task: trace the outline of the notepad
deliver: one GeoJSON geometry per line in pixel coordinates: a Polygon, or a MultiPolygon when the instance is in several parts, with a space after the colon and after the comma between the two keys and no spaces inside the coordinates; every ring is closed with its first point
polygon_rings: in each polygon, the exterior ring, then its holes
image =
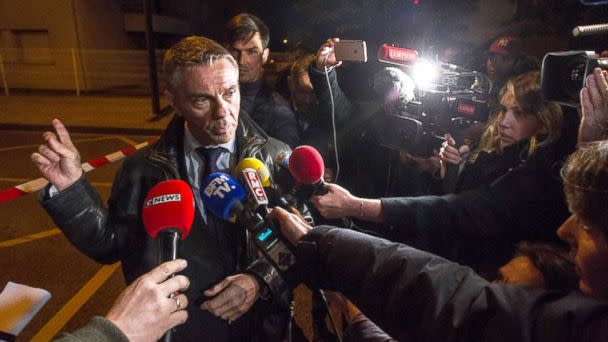
{"type": "Polygon", "coordinates": [[[48,301],[51,297],[50,293],[44,289],[36,288],[12,282],[8,282],[4,289],[0,294],[0,333],[17,336],[48,301]]]}

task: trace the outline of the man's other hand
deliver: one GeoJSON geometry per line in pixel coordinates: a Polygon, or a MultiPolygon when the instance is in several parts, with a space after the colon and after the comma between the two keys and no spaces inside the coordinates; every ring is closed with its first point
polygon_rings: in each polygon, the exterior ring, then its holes
{"type": "Polygon", "coordinates": [[[230,322],[236,320],[248,311],[253,305],[259,296],[260,292],[260,285],[253,276],[246,274],[238,274],[226,278],[218,284],[210,289],[205,291],[204,295],[210,297],[214,297],[213,299],[206,301],[201,305],[201,309],[206,310],[214,315],[230,322]]]}

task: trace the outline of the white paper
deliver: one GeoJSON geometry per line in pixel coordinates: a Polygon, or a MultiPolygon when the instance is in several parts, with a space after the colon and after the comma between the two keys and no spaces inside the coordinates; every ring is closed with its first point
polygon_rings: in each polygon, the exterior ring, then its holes
{"type": "Polygon", "coordinates": [[[8,282],[6,286],[0,295],[0,331],[17,336],[32,319],[51,297],[51,294],[45,290],[11,282],[8,282]]]}

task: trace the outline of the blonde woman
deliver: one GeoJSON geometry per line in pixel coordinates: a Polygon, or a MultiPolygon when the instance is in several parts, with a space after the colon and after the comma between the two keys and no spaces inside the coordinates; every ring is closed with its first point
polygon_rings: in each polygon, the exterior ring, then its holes
{"type": "Polygon", "coordinates": [[[456,193],[491,183],[495,180],[523,162],[539,148],[557,142],[561,135],[563,120],[562,111],[557,104],[543,101],[541,97],[539,72],[531,72],[520,75],[509,81],[502,90],[499,113],[490,120],[480,140],[479,145],[470,153],[469,145],[464,145],[457,149],[454,145],[454,141],[449,135],[440,152],[440,156],[443,168],[447,164],[463,165],[457,184],[456,193]]]}

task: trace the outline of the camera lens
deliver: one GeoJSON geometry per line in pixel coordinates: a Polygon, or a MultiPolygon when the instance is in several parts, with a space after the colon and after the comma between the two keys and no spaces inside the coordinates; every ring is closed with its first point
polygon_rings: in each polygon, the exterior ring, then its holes
{"type": "Polygon", "coordinates": [[[563,89],[568,97],[572,99],[578,99],[579,93],[582,88],[585,76],[586,69],[587,65],[587,59],[582,56],[578,56],[578,57],[570,61],[566,67],[566,72],[562,74],[564,76],[562,89],[563,89]]]}

